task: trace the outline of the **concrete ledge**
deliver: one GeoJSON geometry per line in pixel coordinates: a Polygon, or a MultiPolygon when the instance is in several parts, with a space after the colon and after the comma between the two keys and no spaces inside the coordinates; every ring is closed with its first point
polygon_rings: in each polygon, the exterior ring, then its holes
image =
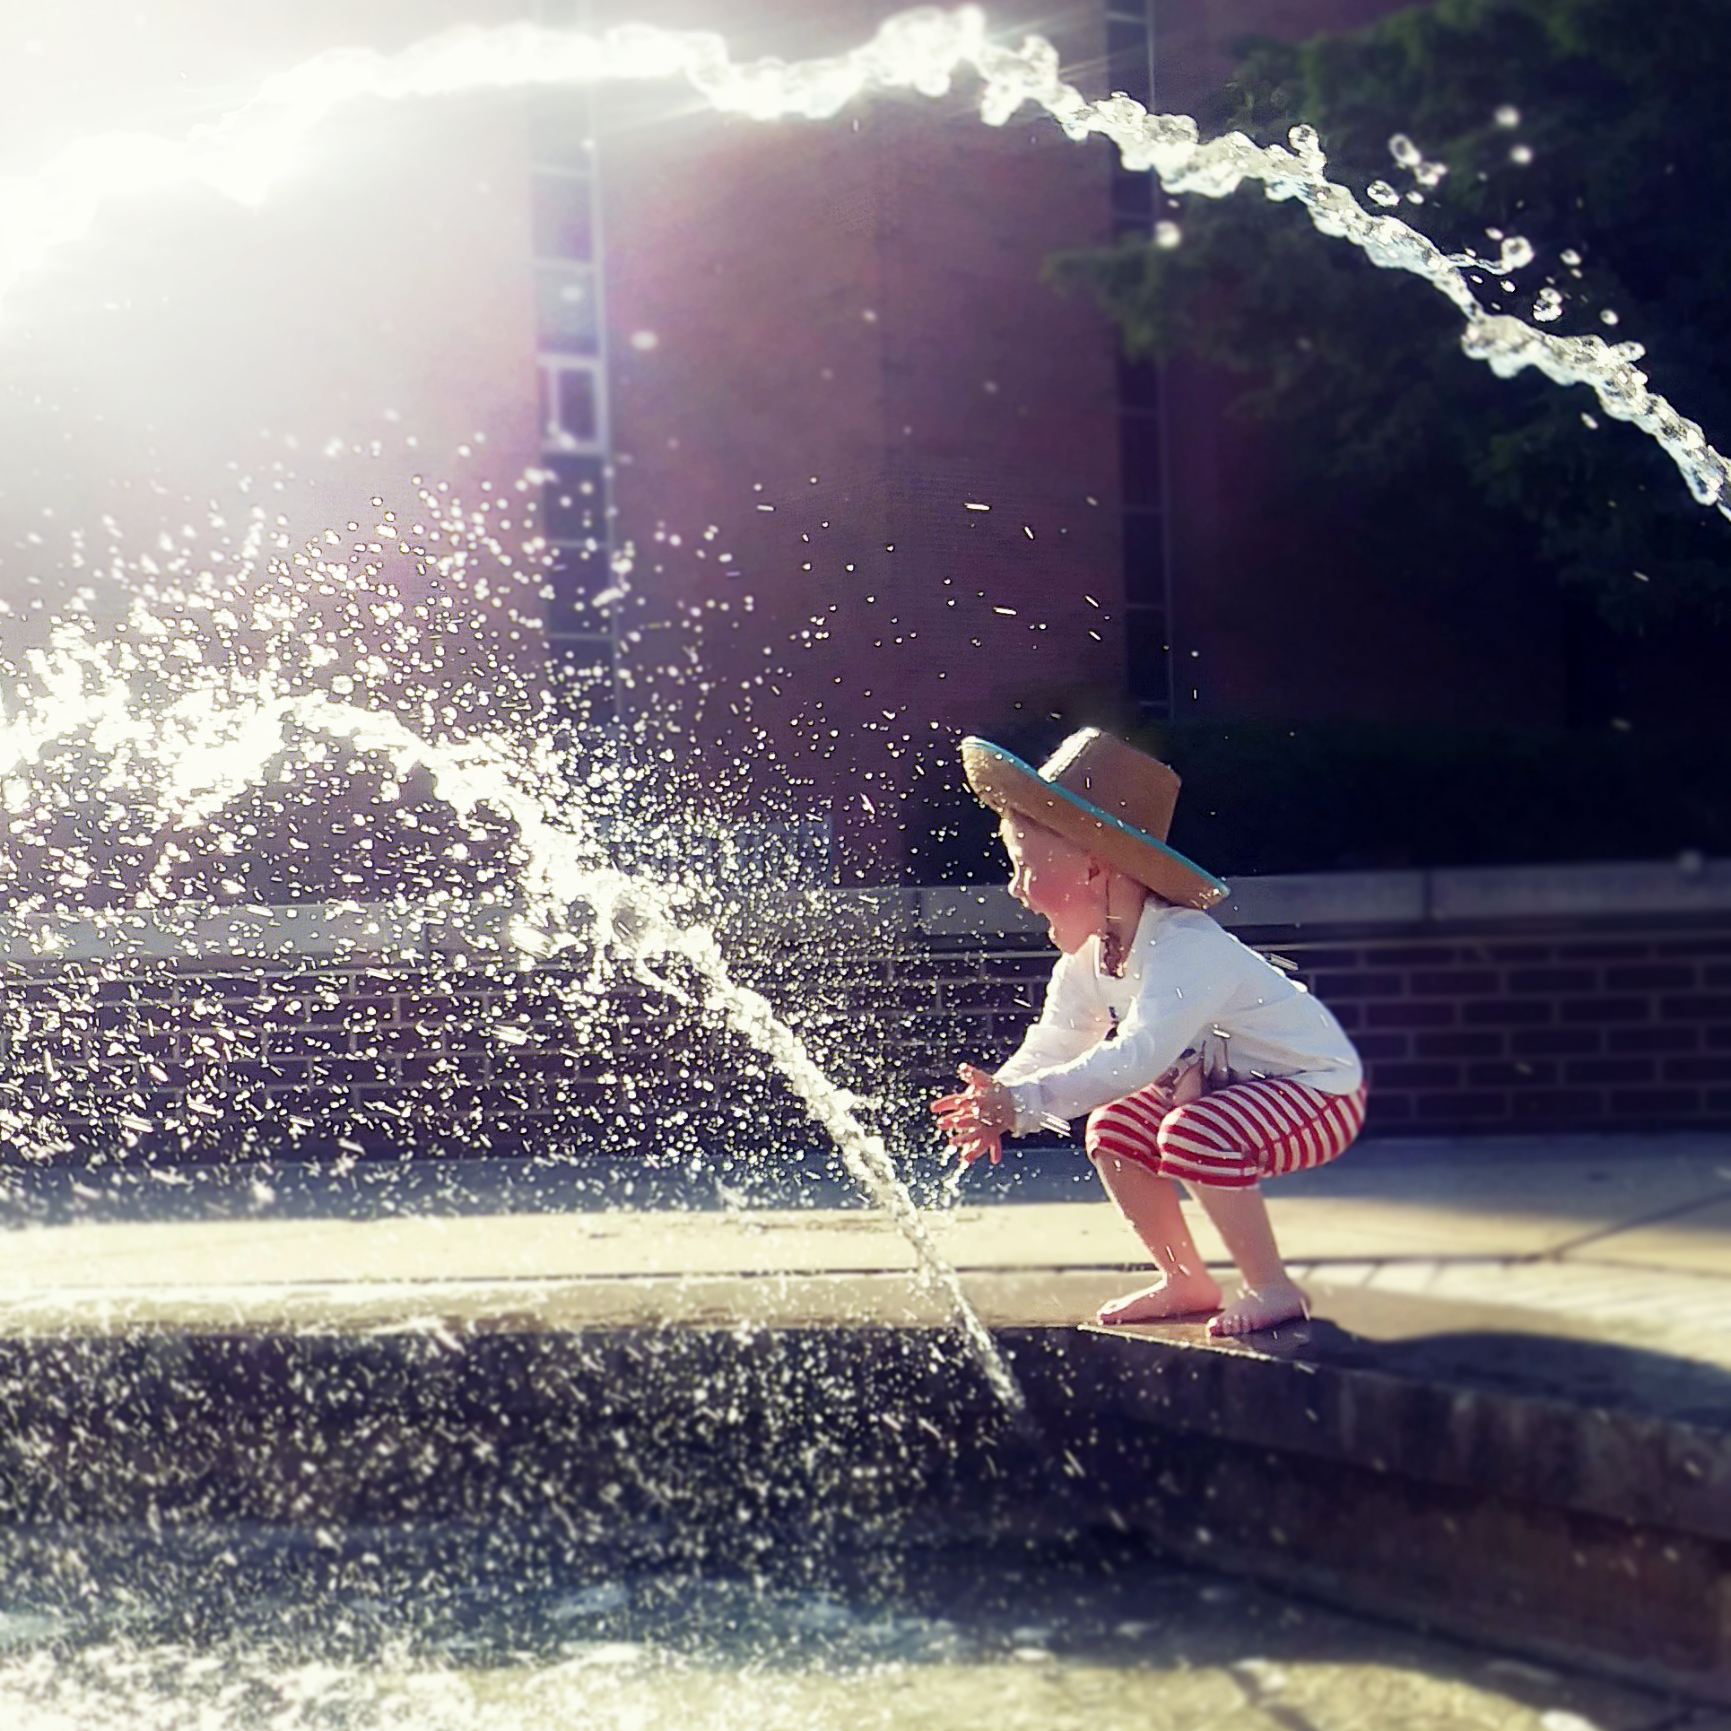
{"type": "Polygon", "coordinates": [[[1345,872],[1232,880],[1230,897],[1214,911],[1217,921],[1228,927],[1327,925],[1410,925],[1429,918],[1431,904],[1429,874],[1417,872],[1345,872]]]}
{"type": "MultiPolygon", "coordinates": [[[[1213,914],[1227,928],[1298,926],[1408,926],[1432,923],[1594,916],[1667,915],[1731,912],[1731,861],[1687,858],[1678,861],[1575,864],[1279,875],[1233,878],[1230,896],[1213,914]]],[[[921,890],[918,917],[921,931],[935,937],[1038,933],[1044,928],[997,885],[921,890]]]]}
{"type": "Polygon", "coordinates": [[[1539,865],[1515,867],[1452,868],[1409,872],[1349,873],[1237,879],[1217,915],[1226,925],[1434,923],[1515,919],[1731,912],[1731,861],[1709,861],[1691,856],[1678,861],[1539,865]]]}
{"type": "Polygon", "coordinates": [[[1586,915],[1677,914],[1731,911],[1731,861],[1708,861],[1691,857],[1672,863],[1595,864],[1449,870],[1430,873],[1430,919],[1459,920],[1537,916],[1564,918],[1586,915]]]}
{"type": "Polygon", "coordinates": [[[79,916],[56,914],[13,915],[0,920],[0,965],[48,967],[69,963],[142,963],[273,965],[303,961],[416,962],[460,952],[493,953],[515,948],[510,931],[517,914],[509,905],[480,903],[454,907],[398,902],[213,906],[191,903],[148,911],[101,911],[79,916]]]}
{"type": "MultiPolygon", "coordinates": [[[[279,963],[287,960],[418,962],[445,955],[513,953],[516,912],[509,904],[429,905],[399,902],[223,906],[189,905],[150,911],[13,915],[0,920],[0,964],[44,968],[71,962],[279,963]]],[[[1228,928],[1367,926],[1604,916],[1731,913],[1731,861],[1678,861],[1241,877],[1215,915],[1228,928]]],[[[784,903],[757,902],[741,909],[737,934],[746,941],[809,937],[815,899],[831,939],[854,942],[914,933],[931,938],[1039,937],[1045,924],[1020,907],[1002,885],[797,891],[784,903]]]]}
{"type": "Polygon", "coordinates": [[[70,962],[195,961],[221,958],[266,962],[287,959],[329,959],[346,955],[414,957],[423,953],[425,909],[389,904],[302,904],[277,907],[255,906],[211,908],[196,904],[145,912],[96,913],[81,917],[38,915],[11,917],[0,924],[0,962],[47,965],[70,962]]]}
{"type": "Polygon", "coordinates": [[[1031,1336],[1015,1360],[1031,1386],[1060,1389],[1078,1461],[1091,1479],[1113,1484],[1111,1516],[1181,1557],[1318,1593],[1343,1605],[1718,1700],[1731,1700],[1731,1378],[1703,1389],[1696,1419],[1646,1409],[1641,1385],[1654,1357],[1605,1347],[1559,1360],[1556,1342],[1521,1334],[1519,1317],[1504,1317],[1504,1334],[1416,1337],[1403,1350],[1350,1337],[1334,1325],[1300,1324],[1266,1350],[1207,1343],[1198,1330],[1096,1332],[1084,1351],[1031,1336]]]}
{"type": "Polygon", "coordinates": [[[1195,1324],[1139,1331],[1088,1331],[1112,1342],[1111,1383],[1101,1397],[1127,1418],[1258,1448],[1323,1459],[1374,1473],[1492,1494],[1520,1507],[1558,1509],[1718,1541],[1731,1541],[1731,1375],[1694,1363],[1604,1342],[1561,1340],[1545,1331],[1545,1318],[1486,1309],[1483,1328],[1462,1328],[1461,1306],[1318,1287],[1315,1295],[1331,1317],[1276,1331],[1251,1345],[1210,1341],[1195,1324]]]}
{"type": "Polygon", "coordinates": [[[918,921],[920,930],[933,937],[973,937],[1006,934],[1043,935],[1046,923],[1018,904],[1002,885],[928,888],[919,891],[918,921]]]}

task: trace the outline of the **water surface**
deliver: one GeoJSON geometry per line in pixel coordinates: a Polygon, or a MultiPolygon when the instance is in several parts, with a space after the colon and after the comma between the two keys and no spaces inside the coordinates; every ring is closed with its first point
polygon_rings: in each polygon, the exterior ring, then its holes
{"type": "Polygon", "coordinates": [[[1619,1686],[1420,1636],[1111,1546],[1059,1557],[1015,1550],[814,1557],[790,1548],[765,1572],[619,1566],[548,1531],[443,1527],[285,1533],[258,1529],[10,1534],[0,1545],[0,1720],[12,1731],[259,1727],[378,1731],[388,1727],[709,1731],[989,1725],[998,1728],[1284,1727],[1291,1731],[1378,1727],[1544,1731],[1676,1726],[1675,1708],[1619,1686]]]}

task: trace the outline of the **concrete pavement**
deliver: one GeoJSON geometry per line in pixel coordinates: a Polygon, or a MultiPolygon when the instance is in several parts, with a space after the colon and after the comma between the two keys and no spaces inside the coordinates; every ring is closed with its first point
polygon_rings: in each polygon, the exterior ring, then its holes
{"type": "MultiPolygon", "coordinates": [[[[441,1313],[473,1326],[495,1311],[557,1327],[632,1319],[647,1324],[734,1313],[759,1320],[942,1322],[944,1307],[914,1279],[915,1253],[884,1214],[867,1208],[599,1207],[593,1194],[573,1204],[551,1184],[528,1190],[503,1161],[448,1165],[437,1192],[370,1191],[274,1170],[36,1176],[15,1172],[0,1181],[0,1219],[13,1227],[0,1242],[0,1334],[147,1326],[342,1326],[363,1315],[375,1326],[441,1313]]],[[[1442,1329],[1455,1319],[1642,1348],[1706,1367],[1731,1369],[1731,1134],[1658,1138],[1503,1138],[1366,1142],[1333,1167],[1270,1184],[1267,1196],[1284,1251],[1324,1317],[1343,1311],[1374,1333],[1379,1310],[1405,1330],[1422,1310],[1442,1329]]],[[[985,1180],[927,1219],[932,1240],[993,1326],[1080,1322],[1145,1268],[1141,1247],[1112,1208],[1087,1187],[1043,1185],[1035,1181],[997,1194],[985,1180]]],[[[1223,1250],[1198,1215],[1197,1238],[1212,1262],[1224,1264],[1223,1250]]],[[[1029,1158],[1074,1165],[1076,1157],[1056,1150],[1029,1158]]]]}

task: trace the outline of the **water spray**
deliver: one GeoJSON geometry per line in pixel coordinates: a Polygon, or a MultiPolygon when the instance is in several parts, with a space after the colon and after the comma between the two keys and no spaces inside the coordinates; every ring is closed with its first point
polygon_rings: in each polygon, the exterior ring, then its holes
{"type": "Polygon", "coordinates": [[[1115,145],[1126,170],[1154,173],[1168,193],[1223,198],[1254,181],[1272,201],[1297,201],[1320,233],[1356,245],[1377,267],[1416,274],[1449,300],[1463,319],[1462,351],[1507,379],[1531,367],[1559,385],[1588,385],[1608,416],[1637,426],[1670,455],[1697,502],[1731,519],[1731,462],[1709,443],[1702,428],[1648,386],[1641,344],[1556,334],[1480,303],[1466,273],[1485,261],[1446,251],[1398,217],[1367,210],[1352,190],[1327,178],[1327,157],[1313,127],[1294,126],[1286,143],[1260,146],[1238,131],[1204,141],[1190,116],[1153,113],[1123,93],[1091,101],[1060,76],[1057,50],[1032,34],[1014,48],[992,39],[984,9],[913,9],[885,20],[867,43],[843,54],[790,63],[774,58],[735,63],[719,34],[624,24],[593,35],[524,23],[448,31],[395,54],[352,48],[326,52],[266,81],[250,101],[178,141],[141,133],[108,133],[80,140],[31,176],[0,179],[0,299],[50,252],[87,232],[107,199],[144,197],[175,185],[200,185],[245,204],[258,204],[295,168],[301,143],[335,108],[362,98],[396,101],[478,91],[681,78],[717,111],[757,120],[826,120],[873,91],[909,91],[935,99],[949,93],[959,72],[978,77],[980,118],[1000,127],[1029,104],[1043,110],[1077,143],[1097,133],[1115,145]]]}

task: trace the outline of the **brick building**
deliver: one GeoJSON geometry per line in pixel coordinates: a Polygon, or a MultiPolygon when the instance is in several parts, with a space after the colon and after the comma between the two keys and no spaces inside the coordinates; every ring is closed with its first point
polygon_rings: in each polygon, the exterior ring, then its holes
{"type": "MultiPolygon", "coordinates": [[[[264,506],[284,547],[335,537],[356,594],[386,588],[413,607],[453,600],[466,631],[414,666],[366,675],[369,699],[424,715],[429,685],[458,714],[531,705],[545,665],[576,686],[591,726],[648,717],[683,783],[734,818],[799,816],[832,827],[841,882],[904,877],[929,804],[954,793],[953,734],[981,730],[1036,750],[1076,719],[1115,709],[1150,718],[1559,723],[1570,713],[1574,623],[1556,595],[1499,589],[1492,632],[1471,589],[1442,605],[1354,555],[1350,520],[1330,547],[1304,546],[1255,493],[1259,435],[1223,415],[1226,385],[1193,367],[1123,367],[1106,321],[1044,280],[1049,257],[1148,230],[1158,188],[1031,112],[989,129],[964,79],[948,97],[875,96],[820,124],[717,116],[677,81],[339,104],[256,208],[198,189],[105,202],[89,232],[12,286],[0,315],[0,532],[8,645],[37,640],[84,578],[67,537],[112,516],[129,554],[264,506]],[[420,486],[496,526],[452,580],[377,534],[372,499],[413,522],[420,486]],[[536,464],[553,474],[533,523],[515,483],[536,464]],[[550,573],[522,555],[522,539],[543,529],[555,543],[550,573]]],[[[340,44],[392,54],[460,25],[601,28],[624,20],[720,32],[736,59],[818,57],[868,41],[891,0],[831,0],[791,10],[760,0],[320,0],[239,28],[214,0],[183,0],[160,17],[113,4],[103,30],[48,16],[5,86],[5,141],[21,169],[104,127],[183,135],[249,99],[268,76],[340,44]]],[[[1244,34],[1356,27],[1394,9],[1389,0],[1079,0],[1052,13],[992,12],[1004,40],[1040,29],[1084,93],[1123,89],[1163,110],[1196,110],[1244,34]]],[[[1699,691],[1711,642],[1657,630],[1630,655],[1631,702],[1658,716],[1699,691]]],[[[366,632],[331,626],[338,667],[359,662],[366,632]]]]}
{"type": "MultiPolygon", "coordinates": [[[[86,577],[69,531],[113,517],[128,554],[219,537],[213,518],[260,504],[285,549],[330,533],[354,595],[477,601],[442,659],[372,678],[360,700],[416,712],[432,682],[452,715],[530,698],[549,664],[578,688],[592,728],[648,716],[673,751],[671,772],[738,819],[800,815],[832,826],[842,878],[895,876],[926,787],[953,788],[956,730],[1047,740],[1106,691],[1152,715],[1556,713],[1562,701],[1555,617],[1427,620],[1393,588],[1376,592],[1375,632],[1410,657],[1330,659],[1330,632],[1368,617],[1352,586],[1291,599],[1276,523],[1253,523],[1237,485],[1255,441],[1222,420],[1217,379],[1121,368],[1110,328],[1042,278],[1049,255],[1145,228],[1157,216],[1151,184],[1031,116],[986,129],[968,98],[875,98],[822,125],[719,118],[672,84],[339,108],[256,210],[198,191],[104,206],[95,227],[14,288],[0,317],[0,586],[9,655],[41,636],[86,577]],[[417,477],[494,526],[455,580],[381,533],[366,509],[414,494],[417,477]],[[543,530],[554,548],[547,573],[512,549],[543,530]],[[550,472],[534,523],[517,481],[550,472]]],[[[349,875],[303,928],[279,909],[75,929],[51,913],[5,930],[7,1056],[19,1110],[71,1108],[103,1145],[134,1120],[227,1148],[293,1124],[403,1138],[404,1091],[435,1102],[433,1141],[569,1139],[579,1106],[608,1114],[691,1056],[660,1005],[576,1031],[557,967],[531,971],[456,914],[346,905],[398,887],[349,875]],[[117,1076],[111,1054],[122,1035],[151,1061],[117,1076]]],[[[1364,1036],[1384,1129],[1724,1123],[1729,1112],[1724,871],[1598,882],[1591,897],[1542,878],[1490,891],[1464,878],[1246,886],[1232,919],[1306,971],[1364,1036]]],[[[528,0],[309,0],[236,38],[216,0],[180,0],[174,32],[116,5],[105,33],[47,16],[30,76],[13,67],[0,121],[15,161],[120,124],[177,136],[245,100],[265,76],[341,42],[393,53],[447,26],[521,21],[528,0]]],[[[912,1071],[957,1040],[1001,1050],[1027,1016],[1047,958],[1001,900],[970,931],[935,890],[857,899],[836,1026],[893,1026],[878,1061],[912,1071]]],[[[1030,21],[1060,43],[1076,84],[1194,109],[1240,31],[1354,25],[1392,8],[1378,0],[1089,0],[1030,21]]],[[[625,18],[722,31],[739,57],[821,55],[866,40],[887,3],[543,2],[545,23],[602,25],[625,18]]],[[[766,988],[812,947],[798,928],[751,952],[766,988]]],[[[335,621],[333,679],[372,660],[335,621]]]]}
{"type": "MultiPolygon", "coordinates": [[[[552,459],[609,501],[612,550],[633,552],[632,596],[603,619],[584,609],[582,548],[551,625],[557,650],[584,663],[606,647],[619,708],[685,729],[711,800],[738,795],[738,812],[816,816],[833,823],[845,874],[894,872],[902,856],[903,805],[934,761],[947,776],[954,732],[1122,675],[1119,451],[1113,337],[1091,307],[1059,297],[1041,278],[1052,252],[1104,244],[1112,233],[1107,154],[1075,149],[1043,116],[983,127],[969,88],[946,99],[875,97],[831,122],[762,125],[698,110],[680,90],[596,92],[593,220],[581,233],[606,310],[591,397],[607,401],[606,447],[552,459]],[[671,678],[691,643],[698,665],[671,678]]],[[[673,26],[721,29],[736,55],[804,59],[862,44],[891,9],[874,0],[836,0],[789,16],[769,7],[657,4],[604,10],[673,26]]],[[[1108,52],[1105,10],[1093,4],[1040,20],[1074,56],[1099,71],[1108,52]]],[[[571,166],[538,169],[541,198],[569,192],[571,166]]]]}
{"type": "MultiPolygon", "coordinates": [[[[1037,751],[1078,720],[1108,718],[1512,728],[1695,725],[1722,645],[1711,633],[1659,624],[1615,645],[1556,586],[1464,569],[1454,591],[1407,583],[1344,509],[1323,538],[1258,488],[1269,436],[1225,411],[1239,384],[1193,365],[1124,366],[1108,326],[1043,280],[1051,255],[1146,231],[1164,208],[1151,177],[1121,171],[1106,144],[1070,145],[1043,116],[981,127],[964,88],[945,100],[872,98],[833,123],[760,126],[683,107],[675,93],[600,93],[592,131],[593,220],[582,231],[604,307],[595,339],[607,431],[574,468],[635,560],[633,596],[604,621],[573,607],[553,622],[559,654],[592,666],[604,623],[614,699],[682,725],[711,799],[737,793],[740,812],[786,808],[833,822],[842,883],[932,873],[914,838],[954,786],[953,733],[978,730],[1037,751]],[[699,675],[657,680],[682,638],[698,643],[699,675]]],[[[1089,0],[1031,20],[1062,47],[1067,75],[1088,94],[1121,88],[1163,110],[1197,111],[1245,36],[1358,28],[1396,9],[1390,0],[1089,0]]],[[[632,15],[722,29],[739,52],[804,56],[861,42],[888,6],[850,0],[802,9],[797,24],[742,0],[731,6],[660,4],[632,15]]],[[[1016,13],[992,14],[1006,40],[1021,33],[1016,13]]],[[[560,15],[613,16],[563,0],[560,15]]]]}
{"type": "MultiPolygon", "coordinates": [[[[566,540],[550,627],[557,661],[603,671],[593,713],[652,714],[702,775],[705,797],[741,814],[814,816],[833,825],[840,882],[932,875],[916,839],[954,789],[953,735],[978,730],[1036,751],[1080,719],[1331,721],[1541,727],[1580,721],[1584,612],[1544,585],[1498,585],[1494,632],[1468,577],[1454,596],[1406,585],[1358,540],[1348,512],[1324,546],[1257,492],[1265,436],[1225,413],[1237,384],[1191,364],[1125,366],[1106,322],[1044,279],[1052,255],[1146,232],[1165,207],[1150,176],[1123,172],[1101,140],[1073,146],[1041,115],[984,128],[964,86],[945,99],[874,97],[832,123],[761,125],[704,111],[675,90],[599,90],[591,113],[560,92],[536,178],[538,205],[582,204],[561,231],[572,257],[539,262],[544,283],[564,274],[590,325],[555,329],[543,356],[566,540]],[[606,610],[587,608],[608,550],[632,553],[631,595],[606,610]]],[[[1258,31],[1291,37],[1364,25],[1395,9],[1389,0],[1088,1],[1031,20],[1062,48],[1067,75],[1088,94],[1123,89],[1161,110],[1195,111],[1230,67],[1233,44],[1258,31]]],[[[721,7],[659,0],[631,17],[722,30],[737,54],[802,58],[859,44],[890,9],[878,0],[832,0],[789,21],[752,0],[721,7]]],[[[1624,653],[1629,714],[1685,713],[1701,686],[1699,650],[1659,629],[1624,653]]],[[[613,6],[546,0],[547,18],[610,22],[613,6]]],[[[1004,39],[1019,37],[1018,16],[993,13],[1004,39]]]]}
{"type": "MultiPolygon", "coordinates": [[[[370,701],[425,714],[427,686],[459,716],[530,700],[543,660],[575,680],[589,725],[647,716],[673,742],[680,776],[735,817],[800,815],[833,825],[849,869],[893,873],[902,858],[902,804],[960,727],[997,727],[1124,678],[1122,451],[1140,468],[1145,528],[1158,517],[1158,435],[1151,404],[1119,401],[1112,333],[1092,310],[1041,280],[1052,252],[1101,245],[1138,212],[1117,212],[1108,151],[1072,147],[1043,116],[985,128],[965,86],[948,98],[874,97],[831,122],[766,125],[709,112],[683,83],[338,102],[254,204],[196,185],[100,200],[88,232],[36,261],[8,291],[0,347],[0,531],[10,650],[41,642],[96,566],[118,553],[126,574],[93,602],[117,616],[147,566],[239,565],[239,527],[261,512],[267,562],[313,549],[339,574],[325,587],[287,575],[333,658],[325,677],[361,677],[370,701]],[[387,671],[368,654],[367,600],[456,604],[463,645],[387,671]],[[423,533],[421,490],[489,526],[453,584],[423,533]],[[536,464],[551,472],[538,524],[510,515],[514,484],[536,464]],[[555,543],[549,595],[520,544],[538,528],[555,543]]],[[[245,25],[205,0],[146,16],[115,3],[82,20],[46,17],[5,85],[8,148],[26,174],[77,141],[126,129],[182,139],[252,101],[270,77],[339,47],[390,56],[461,26],[650,24],[721,32],[735,57],[805,59],[863,44],[893,7],[880,0],[828,0],[793,13],[760,0],[449,0],[306,6],[245,25]]],[[[1037,19],[1086,88],[1147,87],[1153,49],[1144,8],[1088,1],[1037,19]]],[[[1166,655],[1164,592],[1143,586],[1136,657],[1157,682],[1166,655]]],[[[1031,21],[994,16],[1009,39],[1031,21]]]]}
{"type": "MultiPolygon", "coordinates": [[[[635,553],[634,596],[603,617],[583,606],[601,550],[573,548],[552,622],[556,654],[592,668],[604,651],[612,698],[625,710],[683,717],[711,799],[736,789],[741,811],[782,809],[832,822],[842,882],[905,873],[914,836],[951,787],[957,731],[1030,739],[1124,702],[1155,719],[1195,708],[1194,661],[1243,663],[1242,631],[1210,610],[1226,472],[1241,456],[1220,424],[1220,383],[1121,363],[1114,331],[1082,298],[1061,296],[1043,276],[1050,256],[1149,231],[1158,211],[1152,178],[1124,172],[1100,140],[1078,148],[1031,110],[1000,130],[982,126],[966,86],[944,100],[873,98],[836,122],[768,127],[694,110],[679,92],[597,92],[588,143],[574,131],[538,165],[540,199],[565,199],[588,176],[588,213],[565,228],[601,311],[589,338],[558,335],[548,377],[577,383],[576,449],[552,459],[578,484],[576,539],[609,521],[611,547],[635,553]],[[699,642],[700,676],[666,680],[680,638],[699,642]]],[[[1230,66],[1230,45],[1246,31],[1350,27],[1392,9],[1387,0],[1168,5],[1092,0],[1028,18],[994,11],[994,32],[1012,42],[1034,27],[1061,47],[1068,76],[1088,95],[1122,89],[1155,107],[1192,109],[1230,66]]],[[[658,4],[631,17],[721,29],[737,53],[803,58],[859,44],[892,8],[877,0],[832,0],[790,21],[760,4],[658,4]]],[[[547,0],[546,17],[607,21],[613,8],[547,0]]]]}

